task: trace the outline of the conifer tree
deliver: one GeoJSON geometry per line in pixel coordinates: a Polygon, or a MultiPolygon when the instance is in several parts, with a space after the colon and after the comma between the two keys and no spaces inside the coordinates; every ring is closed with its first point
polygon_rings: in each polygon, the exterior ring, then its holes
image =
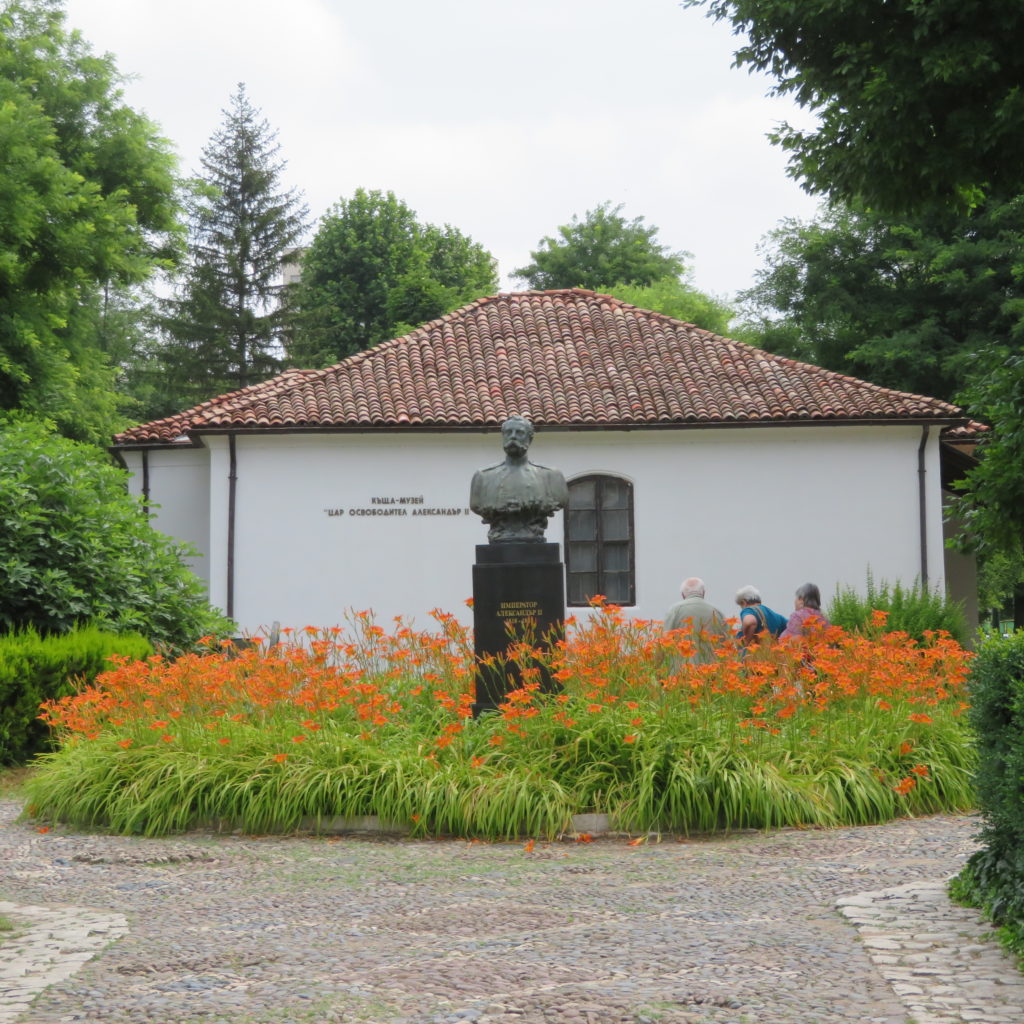
{"type": "Polygon", "coordinates": [[[282,339],[290,327],[292,314],[289,292],[281,282],[281,267],[289,252],[298,245],[306,226],[307,209],[296,189],[284,190],[280,180],[286,163],[279,159],[275,132],[247,96],[242,83],[224,112],[224,120],[202,153],[202,175],[191,198],[189,253],[183,279],[161,322],[165,337],[158,356],[164,370],[165,385],[149,411],[153,416],[170,413],[228,391],[245,387],[275,374],[282,366],[282,339]]]}

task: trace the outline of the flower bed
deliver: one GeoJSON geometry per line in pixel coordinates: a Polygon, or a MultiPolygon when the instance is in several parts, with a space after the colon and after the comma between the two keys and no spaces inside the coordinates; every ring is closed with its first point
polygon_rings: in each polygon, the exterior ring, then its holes
{"type": "Polygon", "coordinates": [[[125,661],[74,696],[43,705],[43,717],[62,739],[59,751],[41,758],[28,788],[28,812],[38,818],[128,833],[160,834],[216,821],[260,833],[293,831],[302,821],[375,815],[420,833],[487,837],[552,836],[566,830],[575,813],[605,813],[619,831],[708,831],[731,828],[854,824],[970,807],[973,758],[965,720],[964,682],[970,655],[944,634],[930,635],[921,646],[877,624],[869,636],[831,629],[797,644],[774,644],[743,651],[727,640],[709,666],[674,665],[694,647],[684,632],[661,636],[659,623],[628,619],[615,607],[601,606],[550,651],[522,642],[510,649],[523,681],[497,712],[472,719],[472,640],[452,615],[435,611],[436,629],[418,632],[398,621],[389,632],[361,612],[347,629],[307,629],[270,649],[216,649],[174,660],[125,661]],[[540,692],[541,665],[559,682],[560,693],[540,692]]]}

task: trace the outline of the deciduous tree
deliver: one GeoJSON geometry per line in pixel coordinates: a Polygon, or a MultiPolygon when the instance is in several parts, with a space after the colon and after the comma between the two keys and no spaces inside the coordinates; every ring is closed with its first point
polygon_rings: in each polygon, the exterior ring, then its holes
{"type": "Polygon", "coordinates": [[[736,64],[771,74],[778,82],[773,92],[789,96],[819,117],[813,131],[783,125],[773,138],[790,152],[790,171],[808,191],[850,201],[861,200],[884,212],[902,215],[931,204],[966,209],[988,196],[1011,195],[1024,190],[1024,49],[1018,44],[1024,32],[1024,6],[1017,0],[831,0],[827,3],[804,0],[683,0],[685,6],[707,7],[710,17],[730,22],[745,41],[735,52],[736,64]]]}
{"type": "Polygon", "coordinates": [[[626,285],[622,284],[596,289],[639,307],[655,311],[685,322],[691,323],[705,330],[722,335],[730,334],[730,324],[735,314],[733,307],[726,301],[701,291],[694,286],[687,277],[667,277],[646,285],[626,285]]]}
{"type": "Polygon", "coordinates": [[[614,207],[607,201],[586,213],[582,219],[574,215],[571,222],[557,228],[557,237],[545,236],[531,255],[533,262],[514,271],[513,276],[524,281],[532,289],[554,289],[578,287],[596,290],[618,283],[635,286],[650,286],[656,281],[684,274],[684,253],[671,252],[656,240],[658,228],[644,223],[643,216],[629,221],[621,214],[622,204],[614,207]]]}
{"type": "MultiPolygon", "coordinates": [[[[1004,360],[991,360],[970,385],[966,393],[972,412],[995,427],[993,437],[983,442],[980,464],[968,475],[957,511],[967,526],[964,540],[985,558],[1000,553],[1019,567],[1024,565],[1024,416],[1024,354],[1018,353],[1004,360]]],[[[1018,573],[1018,585],[1022,578],[1018,573]]]]}
{"type": "Polygon", "coordinates": [[[21,409],[52,418],[69,437],[104,441],[120,421],[113,371],[98,339],[100,303],[104,290],[141,282],[173,256],[179,226],[172,155],[152,122],[123,103],[113,57],[95,55],[79,33],[68,30],[59,0],[5,0],[0,6],[0,409],[21,409]]]}
{"type": "MultiPolygon", "coordinates": [[[[980,212],[981,219],[967,217],[953,240],[947,227],[927,226],[931,239],[911,233],[906,258],[893,250],[902,228],[884,229],[865,257],[896,257],[890,272],[897,278],[917,277],[899,292],[886,286],[882,262],[867,270],[866,280],[885,299],[901,293],[909,304],[890,311],[907,329],[869,330],[864,338],[831,336],[853,365],[873,352],[882,367],[902,375],[930,367],[939,374],[939,391],[955,385],[961,364],[972,366],[966,399],[974,412],[987,417],[994,430],[961,505],[979,545],[1019,554],[1024,547],[1024,472],[1022,462],[1024,363],[1020,355],[1022,299],[1020,262],[1004,258],[1021,244],[1016,224],[999,237],[980,229],[985,218],[1016,217],[1024,183],[1024,65],[1024,6],[1016,0],[745,0],[683,0],[687,6],[706,6],[712,18],[728,20],[747,40],[736,52],[736,64],[774,75],[776,88],[819,116],[816,129],[802,132],[785,124],[773,138],[790,152],[790,171],[811,192],[902,220],[920,214],[980,212]],[[937,294],[940,300],[959,294],[959,310],[930,304],[937,294]],[[994,247],[1000,268],[988,275],[986,265],[994,247]]],[[[757,287],[773,289],[804,328],[774,342],[806,345],[815,309],[799,300],[807,282],[772,271],[757,287]]],[[[874,317],[871,311],[843,308],[842,284],[816,305],[833,327],[874,317]]],[[[825,235],[818,239],[823,265],[834,264],[825,235]]],[[[809,251],[813,238],[798,240],[791,231],[790,240],[809,251]]],[[[823,352],[825,337],[810,342],[823,352]]]]}
{"type": "Polygon", "coordinates": [[[290,363],[308,367],[325,366],[404,332],[498,289],[494,258],[483,247],[453,227],[420,224],[414,211],[392,193],[358,189],[351,199],[342,200],[325,215],[303,259],[298,298],[301,313],[299,327],[288,349],[290,363]]]}
{"type": "Polygon", "coordinates": [[[786,222],[769,236],[765,264],[754,287],[740,295],[747,321],[743,336],[762,347],[904,391],[926,394],[963,404],[973,416],[993,426],[993,434],[983,442],[980,466],[969,475],[958,510],[967,530],[961,542],[977,549],[988,563],[998,553],[1005,565],[1021,567],[1024,492],[1024,269],[1019,258],[1024,241],[1024,196],[1002,203],[992,201],[964,216],[936,210],[898,221],[869,212],[833,207],[814,223],[786,222]]]}
{"type": "Polygon", "coordinates": [[[980,367],[1002,360],[1023,343],[1021,315],[1024,310],[1024,281],[1019,256],[1024,237],[1024,200],[1024,196],[1005,203],[991,202],[964,216],[938,211],[899,220],[835,205],[814,222],[787,221],[769,235],[764,247],[765,263],[754,286],[740,295],[750,328],[762,347],[901,390],[954,400],[980,367]]]}

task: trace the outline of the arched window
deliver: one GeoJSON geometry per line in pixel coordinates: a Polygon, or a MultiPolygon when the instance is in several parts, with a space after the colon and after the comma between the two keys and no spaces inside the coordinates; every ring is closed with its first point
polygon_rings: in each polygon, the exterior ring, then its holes
{"type": "Polygon", "coordinates": [[[571,606],[586,606],[593,595],[602,594],[613,604],[635,605],[635,571],[632,485],[624,479],[608,475],[592,475],[569,481],[569,502],[565,515],[565,554],[567,581],[567,603],[571,606]]]}

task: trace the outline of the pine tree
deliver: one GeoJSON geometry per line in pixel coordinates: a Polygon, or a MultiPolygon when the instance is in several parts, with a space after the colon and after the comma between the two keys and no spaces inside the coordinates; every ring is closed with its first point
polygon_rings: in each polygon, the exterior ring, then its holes
{"type": "Polygon", "coordinates": [[[203,173],[191,200],[189,253],[184,278],[162,321],[165,337],[158,356],[165,372],[165,385],[149,412],[163,415],[270,377],[282,368],[283,338],[291,328],[292,312],[289,291],[281,282],[281,266],[289,251],[299,243],[306,226],[307,209],[296,189],[284,191],[279,180],[286,164],[280,159],[276,133],[249,100],[241,83],[224,113],[224,121],[203,151],[203,173]]]}

